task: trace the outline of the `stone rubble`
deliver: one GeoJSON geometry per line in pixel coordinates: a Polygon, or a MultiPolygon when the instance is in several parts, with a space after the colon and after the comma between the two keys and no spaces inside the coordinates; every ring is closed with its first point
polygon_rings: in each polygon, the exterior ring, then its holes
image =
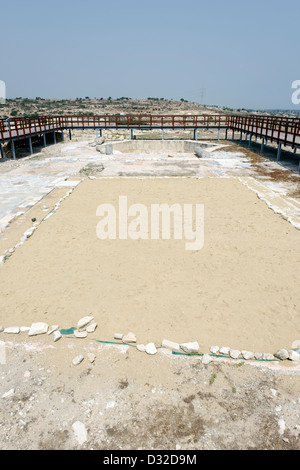
{"type": "Polygon", "coordinates": [[[97,323],[96,322],[92,322],[86,327],[86,331],[89,333],[93,333],[97,327],[97,323]]]}
{"type": "Polygon", "coordinates": [[[279,350],[273,355],[277,358],[281,360],[286,360],[289,356],[289,355],[288,351],[284,349],[281,349],[279,350]]]}
{"type": "Polygon", "coordinates": [[[84,330],[90,324],[94,321],[94,317],[92,316],[85,316],[78,321],[77,326],[77,330],[80,331],[84,330]]]}
{"type": "Polygon", "coordinates": [[[84,356],[80,354],[81,355],[76,356],[72,361],[73,365],[78,365],[84,360],[84,356]]]}
{"type": "Polygon", "coordinates": [[[54,342],[58,341],[62,336],[63,335],[59,332],[61,331],[54,331],[52,335],[53,339],[54,342]]]}
{"type": "Polygon", "coordinates": [[[198,353],[199,351],[199,346],[198,342],[192,342],[188,343],[182,343],[181,342],[180,347],[184,352],[189,353],[198,353]]]}
{"type": "Polygon", "coordinates": [[[213,359],[209,354],[204,354],[202,358],[202,364],[207,365],[214,360],[213,359]]]}
{"type": "MultiPolygon", "coordinates": [[[[289,360],[298,363],[300,362],[300,350],[293,350],[279,349],[275,354],[265,353],[255,353],[245,350],[238,350],[223,346],[220,348],[215,344],[209,348],[210,354],[203,354],[202,363],[206,365],[213,361],[213,356],[217,354],[227,356],[233,359],[243,358],[245,360],[250,360],[271,361],[278,360],[282,361],[289,360]]],[[[47,323],[43,322],[32,323],[31,327],[25,326],[12,326],[4,328],[0,325],[0,333],[15,334],[22,332],[28,332],[29,336],[41,335],[47,333],[47,335],[52,334],[53,341],[55,342],[62,338],[63,335],[59,329],[59,325],[52,325],[49,327],[47,323]]],[[[186,353],[191,354],[195,354],[199,353],[199,346],[198,342],[188,342],[179,344],[165,339],[163,339],[161,345],[161,351],[168,351],[172,356],[172,352],[176,352],[181,349],[186,353]]],[[[97,328],[97,324],[91,314],[80,319],[77,324],[77,329],[73,329],[74,336],[77,338],[85,338],[97,328]]],[[[136,343],[136,334],[129,332],[125,335],[118,333],[114,333],[114,339],[120,340],[124,343],[136,343]]],[[[142,344],[137,344],[136,349],[141,352],[145,352],[148,354],[153,355],[157,353],[157,348],[152,341],[146,345],[142,344]]],[[[84,359],[81,354],[73,360],[73,364],[77,365],[84,359]]],[[[88,357],[90,362],[94,362],[96,356],[91,353],[88,357]]]]}
{"type": "Polygon", "coordinates": [[[180,348],[179,344],[165,339],[162,342],[162,347],[170,349],[173,351],[179,351],[180,349],[180,348]]]}
{"type": "Polygon", "coordinates": [[[50,335],[55,332],[55,331],[59,329],[59,325],[52,325],[49,329],[47,333],[49,335],[50,335]]]}
{"type": "Polygon", "coordinates": [[[24,234],[24,237],[28,238],[31,237],[31,236],[34,232],[36,229],[36,227],[31,227],[31,228],[27,230],[24,234]]]}
{"type": "Polygon", "coordinates": [[[300,361],[300,354],[298,352],[291,350],[288,351],[289,357],[288,355],[289,360],[296,361],[296,362],[300,361]]]}
{"type": "Polygon", "coordinates": [[[230,350],[230,348],[228,347],[223,347],[225,346],[221,347],[219,351],[220,353],[221,354],[228,355],[230,350]]]}
{"type": "Polygon", "coordinates": [[[122,340],[122,339],[124,335],[120,333],[115,333],[114,335],[114,339],[122,340]]]}
{"type": "Polygon", "coordinates": [[[123,343],[136,343],[136,335],[134,334],[135,333],[129,332],[127,334],[122,337],[122,339],[123,343]]]}
{"type": "Polygon", "coordinates": [[[243,350],[241,352],[242,356],[245,360],[249,360],[254,359],[254,353],[249,351],[243,350]]]}
{"type": "Polygon", "coordinates": [[[88,334],[87,331],[84,331],[74,330],[74,336],[78,338],[86,338],[88,334]]]}
{"type": "Polygon", "coordinates": [[[256,360],[262,360],[262,358],[263,354],[261,353],[255,353],[254,356],[256,360]]]}
{"type": "Polygon", "coordinates": [[[282,435],[283,435],[286,427],[285,421],[283,419],[279,419],[278,422],[279,430],[279,434],[282,435]]]}
{"type": "Polygon", "coordinates": [[[263,360],[267,360],[270,361],[274,360],[274,355],[269,353],[263,353],[262,358],[263,360]]]}
{"type": "Polygon", "coordinates": [[[20,328],[20,332],[28,332],[30,329],[30,327],[26,326],[21,326],[20,328]]]}
{"type": "Polygon", "coordinates": [[[8,327],[4,329],[4,333],[13,334],[18,334],[20,332],[20,328],[15,326],[16,327],[12,326],[14,327],[8,327]]]}
{"type": "Polygon", "coordinates": [[[240,356],[241,352],[241,351],[233,349],[230,349],[229,354],[231,358],[236,359],[240,356]]]}
{"type": "Polygon", "coordinates": [[[3,398],[8,398],[12,396],[15,392],[15,389],[13,388],[3,394],[2,397],[3,398]]]}
{"type": "Polygon", "coordinates": [[[90,362],[93,363],[95,361],[96,357],[97,356],[93,353],[89,352],[88,354],[87,352],[87,357],[90,362]]]}
{"type": "Polygon", "coordinates": [[[157,353],[157,350],[154,343],[152,342],[148,343],[145,347],[145,352],[148,354],[153,355],[157,353]]]}
{"type": "Polygon", "coordinates": [[[43,334],[47,333],[48,329],[48,324],[44,322],[38,322],[36,323],[32,323],[32,324],[28,332],[28,335],[31,336],[43,334]]]}
{"type": "Polygon", "coordinates": [[[87,440],[88,438],[88,434],[85,426],[84,423],[80,422],[81,421],[77,421],[72,424],[72,428],[75,435],[75,437],[79,445],[83,445],[87,440]]]}

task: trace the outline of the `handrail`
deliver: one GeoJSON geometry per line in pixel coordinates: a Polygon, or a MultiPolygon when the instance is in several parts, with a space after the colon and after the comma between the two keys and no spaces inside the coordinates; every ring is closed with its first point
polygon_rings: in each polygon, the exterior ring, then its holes
{"type": "Polygon", "coordinates": [[[239,131],[249,133],[253,136],[270,139],[270,140],[285,145],[290,144],[294,149],[296,142],[296,137],[300,138],[300,118],[290,118],[266,116],[248,116],[244,117],[235,115],[230,117],[230,128],[239,131]]]}
{"type": "Polygon", "coordinates": [[[88,128],[115,129],[127,129],[131,128],[140,129],[177,129],[218,128],[225,128],[248,133],[259,138],[266,138],[284,145],[299,146],[300,136],[300,118],[283,117],[279,116],[222,114],[208,115],[193,115],[189,114],[181,115],[164,115],[142,114],[112,115],[107,114],[103,115],[60,115],[25,117],[11,117],[7,119],[0,119],[0,142],[17,140],[41,134],[45,132],[60,131],[67,129],[84,129],[88,128]]]}

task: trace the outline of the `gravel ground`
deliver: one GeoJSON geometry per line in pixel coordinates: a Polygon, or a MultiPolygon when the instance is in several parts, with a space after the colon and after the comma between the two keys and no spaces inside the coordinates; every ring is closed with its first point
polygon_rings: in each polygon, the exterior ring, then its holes
{"type": "Polygon", "coordinates": [[[189,357],[163,354],[161,349],[154,357],[125,345],[102,344],[86,339],[64,337],[54,344],[47,335],[32,338],[29,343],[24,332],[18,336],[1,333],[1,340],[5,345],[5,362],[1,366],[0,450],[73,450],[77,449],[100,450],[218,450],[262,450],[299,449],[300,417],[300,388],[299,371],[289,363],[259,363],[255,365],[239,360],[216,359],[208,365],[203,365],[200,356],[189,357]],[[85,359],[78,365],[73,365],[72,361],[80,353],[85,359]],[[87,353],[94,354],[95,359],[92,364],[87,353]]]}

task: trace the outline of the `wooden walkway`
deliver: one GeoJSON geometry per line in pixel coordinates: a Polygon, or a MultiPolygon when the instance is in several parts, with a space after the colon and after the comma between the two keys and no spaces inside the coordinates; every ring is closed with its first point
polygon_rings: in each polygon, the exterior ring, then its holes
{"type": "Polygon", "coordinates": [[[2,143],[13,140],[18,140],[39,135],[45,132],[58,132],[68,129],[143,129],[147,130],[156,129],[181,129],[185,130],[210,129],[230,129],[236,131],[241,131],[257,137],[266,138],[284,145],[300,146],[300,118],[291,118],[256,116],[222,115],[128,115],[124,116],[118,115],[101,115],[99,116],[50,116],[23,118],[11,118],[7,120],[0,119],[0,139],[2,143]]]}
{"type": "Polygon", "coordinates": [[[252,137],[262,139],[262,147],[269,141],[278,144],[278,161],[280,158],[281,146],[289,146],[296,151],[300,146],[300,118],[292,118],[258,115],[223,115],[125,115],[49,116],[0,119],[0,145],[10,141],[13,147],[15,141],[29,139],[30,148],[32,149],[31,138],[36,136],[46,138],[46,134],[53,133],[56,142],[56,133],[76,129],[113,129],[117,130],[122,129],[134,130],[171,129],[191,130],[206,129],[225,129],[226,133],[230,130],[234,138],[235,132],[240,132],[241,138],[244,133],[250,144],[252,137]]]}

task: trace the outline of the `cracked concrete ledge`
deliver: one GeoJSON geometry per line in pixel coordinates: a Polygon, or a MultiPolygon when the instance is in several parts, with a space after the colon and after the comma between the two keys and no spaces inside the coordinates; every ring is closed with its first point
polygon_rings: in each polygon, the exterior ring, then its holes
{"type": "Polygon", "coordinates": [[[265,184],[261,181],[257,181],[252,177],[239,177],[238,180],[240,181],[251,190],[255,192],[260,199],[267,204],[269,208],[273,210],[276,214],[280,214],[283,218],[293,225],[295,228],[300,230],[300,202],[281,194],[275,192],[271,189],[265,184]]]}

